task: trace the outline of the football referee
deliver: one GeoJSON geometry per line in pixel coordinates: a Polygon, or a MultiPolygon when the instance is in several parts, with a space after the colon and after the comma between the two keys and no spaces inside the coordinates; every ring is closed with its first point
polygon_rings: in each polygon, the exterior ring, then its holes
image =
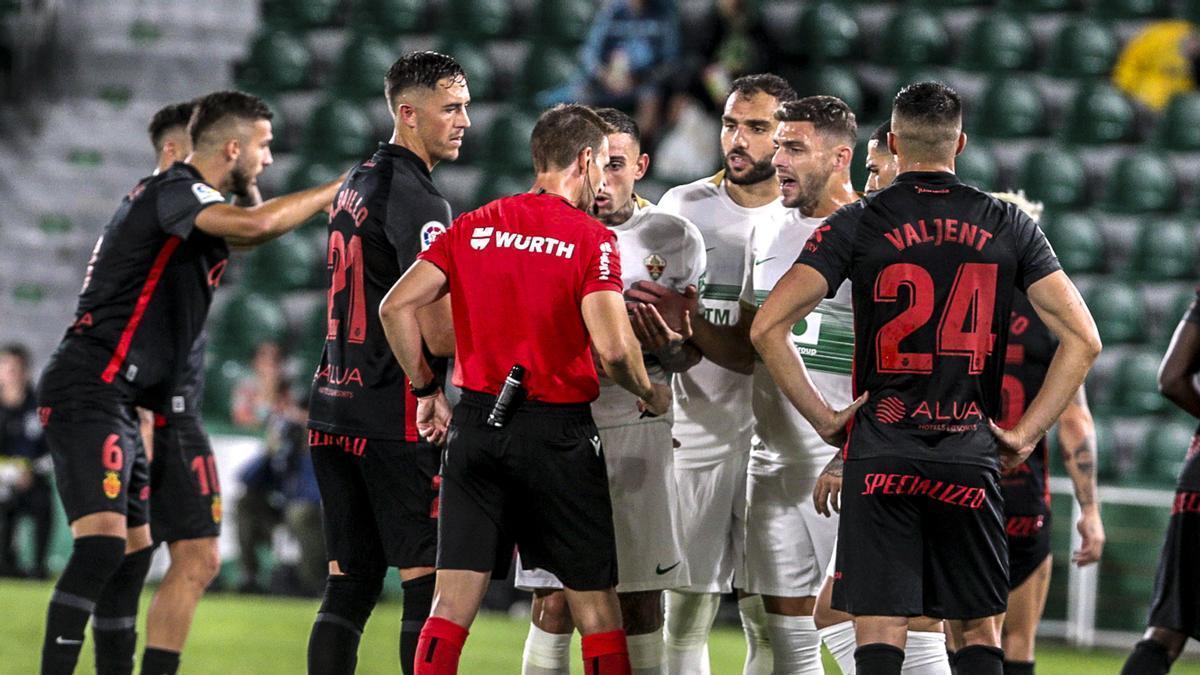
{"type": "Polygon", "coordinates": [[[423,436],[435,442],[449,440],[443,467],[436,584],[432,613],[421,633],[415,667],[417,675],[456,673],[462,646],[487,586],[489,573],[505,577],[516,543],[524,565],[546,569],[563,581],[570,610],[583,636],[583,656],[589,675],[631,672],[615,587],[617,576],[613,523],[602,445],[588,406],[600,392],[593,352],[610,378],[638,396],[647,414],[665,414],[671,405],[668,387],[651,384],[623,302],[619,254],[614,233],[589,216],[608,161],[607,135],[613,129],[587,107],[563,104],[543,113],[532,132],[531,149],[537,177],[530,192],[497,200],[463,216],[420,257],[384,299],[380,311],[389,340],[418,397],[417,424],[423,436]],[[464,391],[450,423],[448,404],[424,356],[417,311],[450,293],[456,341],[455,383],[464,391]],[[514,366],[523,367],[522,392],[505,408],[501,403],[520,373],[514,366]]]}

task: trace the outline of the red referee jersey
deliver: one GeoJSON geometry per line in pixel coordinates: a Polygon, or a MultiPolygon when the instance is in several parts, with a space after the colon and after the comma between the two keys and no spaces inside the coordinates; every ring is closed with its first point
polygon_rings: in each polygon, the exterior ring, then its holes
{"type": "Polygon", "coordinates": [[[436,265],[449,277],[456,342],[454,384],[467,389],[497,394],[512,365],[519,363],[528,370],[524,382],[529,399],[553,403],[589,403],[598,397],[598,380],[581,311],[582,298],[593,291],[622,291],[620,260],[614,233],[557,195],[526,193],[500,199],[463,215],[418,258],[436,265]]]}

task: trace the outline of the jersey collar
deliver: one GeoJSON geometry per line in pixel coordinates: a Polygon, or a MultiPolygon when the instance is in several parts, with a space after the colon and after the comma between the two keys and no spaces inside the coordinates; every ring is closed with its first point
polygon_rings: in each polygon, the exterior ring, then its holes
{"type": "Polygon", "coordinates": [[[896,177],[895,183],[915,184],[941,186],[948,186],[961,184],[961,181],[956,174],[948,172],[926,171],[911,171],[903,173],[896,177]]]}
{"type": "Polygon", "coordinates": [[[413,164],[427,177],[431,177],[431,172],[425,162],[413,152],[407,148],[403,146],[395,144],[380,142],[378,151],[407,160],[413,164]]]}

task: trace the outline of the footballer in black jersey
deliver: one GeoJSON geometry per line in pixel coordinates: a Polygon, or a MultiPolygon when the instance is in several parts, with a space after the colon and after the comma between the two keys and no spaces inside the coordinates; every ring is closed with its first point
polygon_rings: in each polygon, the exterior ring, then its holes
{"type": "Polygon", "coordinates": [[[857,630],[873,638],[858,648],[857,659],[890,665],[872,672],[899,672],[908,616],[923,615],[956,620],[950,626],[968,636],[958,664],[965,670],[998,667],[1002,657],[997,616],[1005,610],[1008,565],[998,470],[1018,464],[1079,388],[1101,346],[1092,319],[1036,224],[1015,206],[961,183],[953,174],[954,158],[967,141],[961,130],[961,104],[956,93],[944,84],[926,82],[910,85],[897,94],[888,140],[901,172],[892,185],[838,211],[813,233],[796,263],[777,286],[756,317],[751,336],[776,382],[826,440],[842,446],[846,462],[833,605],[856,616],[857,630]],[[833,411],[814,389],[800,357],[790,345],[790,328],[847,279],[852,281],[856,334],[854,368],[855,403],[841,411],[833,411]],[[1002,430],[991,421],[999,417],[1004,358],[1014,291],[1027,290],[1038,311],[1054,316],[1062,345],[1051,366],[1052,377],[1013,431],[1002,430]]]}

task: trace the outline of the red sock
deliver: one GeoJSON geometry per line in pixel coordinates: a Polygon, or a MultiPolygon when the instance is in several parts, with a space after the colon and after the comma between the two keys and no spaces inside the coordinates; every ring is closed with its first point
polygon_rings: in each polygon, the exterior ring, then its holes
{"type": "Polygon", "coordinates": [[[582,637],[582,649],[584,664],[584,670],[587,675],[631,675],[632,671],[629,658],[625,630],[619,629],[609,632],[586,635],[582,637]]]}
{"type": "Polygon", "coordinates": [[[468,630],[450,621],[437,617],[429,617],[420,633],[414,667],[414,675],[455,675],[458,671],[458,664],[462,649],[468,634],[468,630]]]}

